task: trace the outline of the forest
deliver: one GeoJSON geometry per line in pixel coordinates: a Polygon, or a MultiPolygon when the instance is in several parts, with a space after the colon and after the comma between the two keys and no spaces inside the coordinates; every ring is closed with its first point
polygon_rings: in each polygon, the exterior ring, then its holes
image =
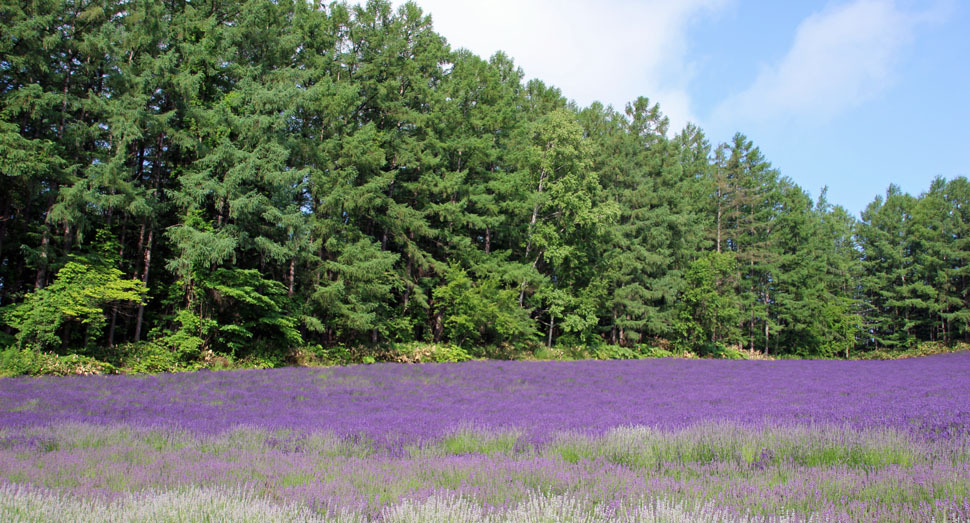
{"type": "Polygon", "coordinates": [[[657,104],[642,96],[620,109],[596,103],[580,108],[557,88],[527,77],[503,52],[486,59],[453,47],[433,29],[431,16],[410,2],[398,8],[383,0],[357,5],[298,0],[1,0],[0,13],[0,343],[6,359],[34,354],[75,355],[107,361],[144,350],[185,362],[255,355],[273,363],[300,351],[374,356],[390,344],[441,344],[475,357],[500,357],[512,350],[542,351],[546,347],[611,347],[619,354],[640,354],[652,349],[712,354],[733,346],[777,356],[846,357],[877,350],[905,350],[926,342],[970,342],[970,184],[966,178],[936,179],[917,197],[891,185],[856,218],[821,194],[815,199],[772,166],[755,144],[740,132],[726,143],[713,143],[695,125],[673,130],[657,104]]]}

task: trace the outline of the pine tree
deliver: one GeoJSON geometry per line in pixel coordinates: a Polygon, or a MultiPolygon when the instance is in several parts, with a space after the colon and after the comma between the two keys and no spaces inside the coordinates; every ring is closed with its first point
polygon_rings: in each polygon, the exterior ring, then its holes
{"type": "Polygon", "coordinates": [[[911,331],[913,316],[907,294],[913,283],[913,256],[908,239],[912,210],[916,202],[912,196],[905,194],[894,184],[887,190],[885,199],[878,197],[863,211],[857,234],[860,244],[864,274],[862,283],[868,306],[865,316],[866,326],[876,346],[893,348],[908,348],[915,340],[911,331]]]}

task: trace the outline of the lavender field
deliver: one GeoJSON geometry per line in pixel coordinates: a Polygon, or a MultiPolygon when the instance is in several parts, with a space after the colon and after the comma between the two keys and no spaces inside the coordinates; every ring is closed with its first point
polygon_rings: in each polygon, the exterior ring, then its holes
{"type": "Polygon", "coordinates": [[[483,362],[283,369],[144,376],[104,376],[0,380],[0,520],[9,521],[697,521],[970,521],[970,352],[898,361],[758,361],[677,360],[553,362],[483,362]]]}

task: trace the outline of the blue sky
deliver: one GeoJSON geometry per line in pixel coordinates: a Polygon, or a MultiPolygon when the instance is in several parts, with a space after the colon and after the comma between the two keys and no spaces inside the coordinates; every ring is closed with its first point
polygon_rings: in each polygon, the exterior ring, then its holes
{"type": "Polygon", "coordinates": [[[464,47],[486,58],[501,49],[511,56],[527,75],[558,87],[582,107],[596,100],[620,108],[641,94],[660,104],[677,132],[688,120],[701,126],[713,143],[726,141],[738,130],[751,138],[773,165],[816,198],[822,186],[829,186],[828,199],[856,215],[892,182],[915,195],[925,191],[934,177],[970,176],[970,3],[959,0],[598,0],[416,0],[433,17],[435,28],[455,48],[464,47]]]}

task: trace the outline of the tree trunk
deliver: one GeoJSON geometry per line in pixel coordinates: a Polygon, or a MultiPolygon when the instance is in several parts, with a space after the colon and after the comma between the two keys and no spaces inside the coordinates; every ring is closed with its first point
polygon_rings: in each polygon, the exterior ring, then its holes
{"type": "MultiPolygon", "coordinates": [[[[755,310],[752,305],[751,315],[751,319],[749,323],[749,343],[748,348],[753,351],[754,347],[755,329],[755,310]]],[[[743,348],[743,341],[740,346],[743,348]]]]}
{"type": "Polygon", "coordinates": [[[71,78],[73,74],[73,53],[71,53],[68,58],[67,63],[70,64],[65,75],[65,80],[63,88],[63,98],[61,106],[61,117],[58,129],[58,136],[63,137],[67,114],[68,95],[71,83],[71,78]]]}
{"type": "Polygon", "coordinates": [[[410,297],[414,287],[412,283],[413,258],[409,255],[406,271],[406,275],[407,281],[405,291],[403,296],[403,300],[402,314],[406,314],[408,310],[410,301],[410,297]]]}
{"type": "Polygon", "coordinates": [[[769,322],[769,309],[770,295],[766,290],[764,294],[765,308],[764,328],[765,336],[765,349],[764,351],[766,355],[769,354],[770,333],[769,322]]]}
{"type": "Polygon", "coordinates": [[[118,315],[117,305],[112,305],[112,311],[108,337],[108,347],[114,347],[114,339],[117,321],[117,313],[118,315]]]}
{"type": "Polygon", "coordinates": [[[721,192],[719,187],[717,193],[716,227],[716,250],[717,254],[722,252],[721,245],[722,209],[721,198],[721,192]]]}
{"type": "Polygon", "coordinates": [[[443,314],[439,311],[435,311],[433,318],[433,328],[432,333],[434,342],[437,343],[441,341],[443,334],[443,314]]]}
{"type": "Polygon", "coordinates": [[[769,344],[770,338],[769,325],[767,321],[765,321],[765,330],[764,328],[765,336],[765,349],[764,351],[766,355],[769,354],[769,344]]]}
{"type": "Polygon", "coordinates": [[[70,224],[71,223],[65,221],[63,231],[63,247],[65,254],[70,254],[73,244],[73,229],[70,224]]]}
{"type": "Polygon", "coordinates": [[[45,222],[40,247],[40,263],[36,275],[34,286],[34,290],[40,290],[46,285],[47,271],[47,267],[49,262],[48,251],[50,240],[49,228],[45,222]]]}
{"type": "Polygon", "coordinates": [[[63,333],[62,341],[60,349],[61,354],[68,354],[69,341],[72,335],[73,325],[73,321],[65,322],[63,333]]]}
{"type": "MultiPolygon", "coordinates": [[[[537,222],[538,214],[540,206],[538,201],[534,206],[528,228],[528,232],[527,234],[528,238],[525,253],[523,257],[526,260],[529,256],[532,245],[532,238],[533,230],[537,222]]],[[[540,175],[537,192],[537,194],[541,194],[543,190],[544,181],[547,176],[543,170],[540,175]]]]}
{"type": "Polygon", "coordinates": [[[552,346],[553,334],[555,322],[555,317],[550,311],[550,322],[548,332],[547,347],[551,348],[552,346]]]}
{"type": "MultiPolygon", "coordinates": [[[[126,243],[128,217],[125,215],[121,228],[122,230],[118,251],[119,265],[119,269],[121,268],[124,257],[124,247],[126,243]]],[[[108,346],[113,347],[117,323],[118,309],[118,305],[113,305],[112,308],[111,318],[108,336],[108,346]]],[[[108,220],[108,227],[110,228],[112,215],[109,211],[108,220]]],[[[141,248],[139,244],[138,252],[141,252],[141,248]]],[[[145,231],[142,228],[142,233],[145,231]]]]}
{"type": "MultiPolygon", "coordinates": [[[[143,284],[147,287],[149,275],[149,270],[151,261],[153,237],[153,228],[148,226],[148,235],[143,253],[143,270],[141,280],[143,284]]],[[[141,332],[143,323],[144,304],[140,303],[138,307],[134,342],[140,341],[141,332]]]]}
{"type": "MultiPolygon", "coordinates": [[[[403,304],[402,313],[406,314],[408,310],[411,295],[414,289],[413,280],[414,282],[413,273],[414,258],[409,253],[405,276],[406,278],[406,285],[405,292],[403,296],[403,304]]],[[[413,243],[414,239],[414,231],[409,231],[409,238],[413,243]]]]}
{"type": "Polygon", "coordinates": [[[612,323],[611,327],[610,340],[611,344],[617,344],[617,324],[616,326],[617,316],[615,309],[612,314],[612,323]]]}
{"type": "Polygon", "coordinates": [[[49,256],[48,252],[51,238],[50,233],[50,226],[47,221],[47,217],[49,216],[56,201],[56,196],[58,188],[56,183],[51,189],[48,195],[47,209],[44,215],[43,228],[40,249],[40,263],[37,272],[33,289],[38,290],[42,288],[46,285],[47,273],[47,269],[49,262],[49,256]]]}
{"type": "MultiPolygon", "coordinates": [[[[524,279],[520,285],[520,289],[519,304],[520,306],[524,306],[524,297],[526,281],[524,279]]],[[[541,250],[532,264],[532,268],[536,268],[539,261],[543,254],[541,250]]]]}
{"type": "Polygon", "coordinates": [[[11,207],[10,198],[4,198],[2,214],[0,214],[0,264],[3,260],[2,251],[3,253],[3,243],[7,233],[7,225],[9,217],[11,213],[11,207]]]}

